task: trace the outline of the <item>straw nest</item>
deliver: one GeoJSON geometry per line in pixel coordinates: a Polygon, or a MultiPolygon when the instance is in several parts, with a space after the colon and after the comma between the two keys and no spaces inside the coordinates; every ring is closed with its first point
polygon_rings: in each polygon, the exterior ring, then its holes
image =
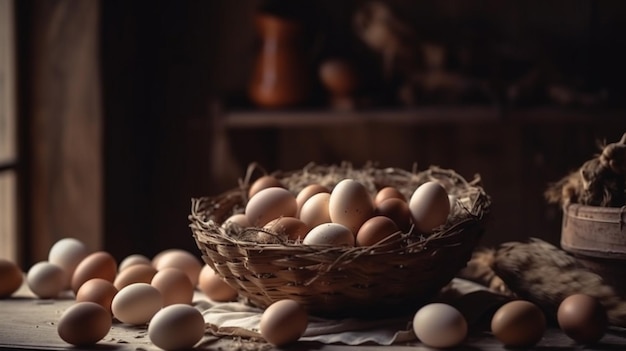
{"type": "Polygon", "coordinates": [[[230,285],[236,289],[244,302],[263,308],[280,299],[298,300],[311,314],[329,317],[343,317],[348,316],[375,317],[410,313],[434,297],[468,262],[483,233],[491,202],[481,185],[479,175],[469,182],[454,171],[433,166],[419,173],[416,167],[411,171],[395,168],[378,168],[373,165],[356,168],[348,163],[328,166],[310,164],[299,170],[271,173],[295,194],[309,184],[318,183],[331,188],[343,179],[349,178],[360,181],[373,194],[384,186],[394,186],[408,198],[418,186],[428,181],[438,181],[457,201],[446,223],[428,235],[418,234],[412,229],[407,232],[398,232],[382,242],[368,247],[336,247],[303,245],[298,242],[261,243],[249,240],[246,234],[261,228],[243,228],[236,225],[221,226],[224,220],[234,214],[243,212],[247,200],[247,192],[256,171],[265,172],[257,165],[251,165],[244,179],[239,181],[239,186],[219,195],[192,199],[190,219],[192,233],[204,260],[230,285]]]}

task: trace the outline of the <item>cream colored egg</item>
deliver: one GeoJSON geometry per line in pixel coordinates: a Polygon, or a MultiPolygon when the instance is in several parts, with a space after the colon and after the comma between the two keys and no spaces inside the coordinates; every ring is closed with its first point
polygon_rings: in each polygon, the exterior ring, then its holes
{"type": "Polygon", "coordinates": [[[202,339],[205,329],[204,319],[200,311],[192,306],[185,304],[174,304],[165,307],[156,313],[151,320],[148,327],[148,336],[153,344],[165,350],[179,350],[190,349],[202,339]]]}
{"type": "Polygon", "coordinates": [[[329,202],[329,214],[332,222],[343,225],[349,229],[352,233],[356,233],[360,227],[365,221],[373,216],[374,212],[374,205],[371,197],[365,186],[361,183],[352,179],[344,179],[337,184],[333,189],[330,195],[329,202]]]}
{"type": "Polygon", "coordinates": [[[442,185],[434,181],[430,181],[419,186],[412,195],[409,203],[409,207],[414,225],[421,233],[430,233],[437,227],[445,224],[450,213],[450,201],[446,190],[442,185]]]}
{"type": "Polygon", "coordinates": [[[351,247],[355,246],[355,235],[346,227],[337,223],[323,223],[310,230],[303,240],[303,245],[313,245],[336,246],[347,246],[351,247]]]}
{"type": "Polygon", "coordinates": [[[262,227],[269,222],[274,219],[285,216],[292,217],[296,216],[297,210],[297,205],[295,196],[289,190],[278,187],[272,187],[261,190],[249,199],[245,209],[245,213],[249,223],[253,226],[262,227]]]}
{"type": "Polygon", "coordinates": [[[413,329],[419,340],[428,346],[436,348],[447,348],[459,345],[465,340],[468,330],[467,322],[463,316],[457,309],[450,305],[441,303],[431,303],[420,308],[415,315],[413,321],[413,329]]]}
{"type": "Polygon", "coordinates": [[[68,238],[70,237],[57,240],[51,247],[48,254],[48,262],[55,264],[61,267],[65,272],[65,278],[64,289],[69,289],[71,286],[71,280],[74,272],[79,263],[86,257],[88,256],[89,252],[85,244],[81,241],[75,238],[68,238]]]}
{"type": "Polygon", "coordinates": [[[27,283],[31,291],[37,296],[44,299],[55,298],[64,290],[66,282],[66,275],[63,269],[58,265],[45,261],[34,264],[29,270],[26,277],[27,283]]]}
{"type": "Polygon", "coordinates": [[[310,197],[303,205],[300,211],[299,216],[301,221],[311,228],[323,223],[327,223],[331,222],[328,207],[330,197],[330,193],[317,193],[310,197]]]}
{"type": "Polygon", "coordinates": [[[159,290],[149,284],[143,283],[135,283],[125,287],[118,292],[114,297],[111,304],[111,308],[114,316],[120,321],[127,324],[136,325],[142,325],[148,323],[153,316],[163,307],[163,298],[159,290]]]}

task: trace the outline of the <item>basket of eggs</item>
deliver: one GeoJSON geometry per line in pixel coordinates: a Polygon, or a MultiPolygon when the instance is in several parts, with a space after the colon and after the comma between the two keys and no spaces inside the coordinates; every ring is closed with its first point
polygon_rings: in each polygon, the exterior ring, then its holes
{"type": "Polygon", "coordinates": [[[237,290],[242,301],[261,308],[283,299],[298,301],[310,314],[327,317],[396,315],[412,311],[432,299],[466,265],[482,235],[491,204],[490,199],[481,186],[479,176],[469,182],[453,171],[433,166],[423,171],[376,167],[370,164],[358,169],[347,163],[327,166],[310,164],[299,170],[267,174],[257,165],[251,165],[239,186],[217,196],[192,199],[190,226],[195,240],[205,262],[231,286],[237,290]]]}

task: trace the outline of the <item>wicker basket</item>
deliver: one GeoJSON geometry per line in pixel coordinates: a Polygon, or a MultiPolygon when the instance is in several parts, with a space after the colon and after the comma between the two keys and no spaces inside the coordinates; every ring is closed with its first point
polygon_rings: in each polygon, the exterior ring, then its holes
{"type": "MultiPolygon", "coordinates": [[[[237,187],[218,196],[192,199],[192,208],[190,218],[193,235],[205,261],[234,288],[245,302],[263,308],[278,300],[290,298],[300,302],[311,314],[328,317],[365,316],[376,317],[411,313],[436,295],[467,263],[482,234],[491,202],[481,186],[479,176],[470,183],[453,171],[433,167],[421,172],[389,168],[380,169],[372,166],[357,169],[348,164],[333,166],[321,166],[311,164],[301,170],[284,173],[273,173],[295,194],[306,185],[315,182],[331,187],[341,179],[350,178],[359,180],[373,193],[384,186],[395,186],[409,198],[413,190],[426,181],[435,180],[441,183],[449,193],[457,198],[457,206],[446,224],[427,237],[412,233],[397,233],[392,239],[374,249],[370,247],[325,247],[301,245],[296,243],[262,244],[243,240],[219,225],[232,214],[243,212],[250,176],[237,187]]],[[[229,226],[241,231],[252,229],[229,226]]]]}

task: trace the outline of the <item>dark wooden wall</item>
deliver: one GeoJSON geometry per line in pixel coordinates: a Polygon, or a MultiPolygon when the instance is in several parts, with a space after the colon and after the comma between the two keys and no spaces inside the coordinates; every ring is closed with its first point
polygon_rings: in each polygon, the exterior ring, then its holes
{"type": "MultiPolygon", "coordinates": [[[[424,167],[433,164],[455,169],[468,178],[479,172],[494,201],[494,221],[486,239],[487,244],[538,236],[557,242],[560,223],[560,210],[546,206],[541,194],[549,182],[560,178],[595,153],[597,139],[617,140],[626,129],[622,118],[598,121],[592,117],[576,122],[563,118],[549,123],[530,113],[534,122],[507,121],[446,123],[406,126],[381,123],[341,127],[319,126],[312,128],[277,127],[271,124],[261,128],[227,130],[221,145],[231,151],[233,158],[223,161],[230,179],[218,179],[214,168],[214,120],[222,116],[211,109],[215,102],[225,102],[226,112],[232,107],[250,107],[249,103],[233,106],[229,102],[240,101],[248,81],[256,47],[252,17],[259,4],[254,1],[172,1],[146,2],[110,0],[85,4],[80,0],[42,1],[19,1],[19,22],[34,23],[35,31],[29,36],[20,36],[21,48],[32,42],[37,48],[23,51],[20,67],[32,60],[31,69],[20,69],[21,77],[31,77],[31,88],[44,94],[22,96],[20,116],[29,116],[36,135],[45,139],[41,149],[31,149],[34,162],[29,174],[42,179],[32,190],[30,208],[37,210],[26,220],[28,237],[46,236],[46,240],[29,242],[36,253],[33,257],[40,258],[54,236],[72,233],[68,229],[51,235],[50,223],[91,236],[93,241],[119,258],[132,253],[152,255],[171,246],[195,250],[187,219],[191,197],[216,194],[234,185],[248,162],[261,161],[269,170],[298,168],[309,162],[331,163],[347,160],[357,164],[372,160],[384,165],[409,168],[415,162],[424,167]],[[62,60],[41,49],[51,39],[71,58],[81,58],[71,48],[79,44],[89,48],[88,56],[98,63],[99,75],[91,80],[101,91],[101,109],[96,111],[96,88],[82,86],[83,79],[94,74],[94,68],[73,60],[62,60]],[[82,25],[64,37],[46,36],[46,31],[58,15],[64,25],[82,25]],[[77,163],[81,181],[42,173],[51,169],[65,175],[77,163]],[[60,80],[51,75],[55,61],[63,68],[60,80]],[[35,9],[47,9],[47,17],[34,17],[35,9]],[[77,135],[70,134],[77,125],[90,133],[77,135]],[[99,125],[80,125],[100,116],[99,125]],[[68,151],[47,157],[58,146],[68,151]],[[55,208],[63,198],[72,203],[55,208]],[[69,86],[58,87],[66,75],[69,86]],[[55,184],[70,184],[70,188],[55,188],[55,184]],[[64,102],[76,107],[66,111],[64,102]],[[52,114],[43,113],[47,105],[52,114]],[[63,155],[78,155],[67,160],[63,155]],[[60,7],[70,12],[57,12],[60,7]]],[[[503,36],[514,40],[514,50],[554,58],[593,89],[604,85],[623,90],[624,28],[626,7],[622,1],[562,0],[546,2],[506,1],[453,1],[421,2],[393,0],[388,2],[420,30],[426,39],[453,42],[462,38],[467,26],[478,29],[477,42],[498,43],[503,36]]],[[[323,14],[325,29],[346,29],[345,16],[362,1],[313,1],[335,15],[323,14]]],[[[351,47],[350,36],[333,31],[320,55],[351,47]]],[[[485,48],[483,65],[497,75],[485,48]]],[[[519,107],[496,105],[504,109],[519,107]]]]}

